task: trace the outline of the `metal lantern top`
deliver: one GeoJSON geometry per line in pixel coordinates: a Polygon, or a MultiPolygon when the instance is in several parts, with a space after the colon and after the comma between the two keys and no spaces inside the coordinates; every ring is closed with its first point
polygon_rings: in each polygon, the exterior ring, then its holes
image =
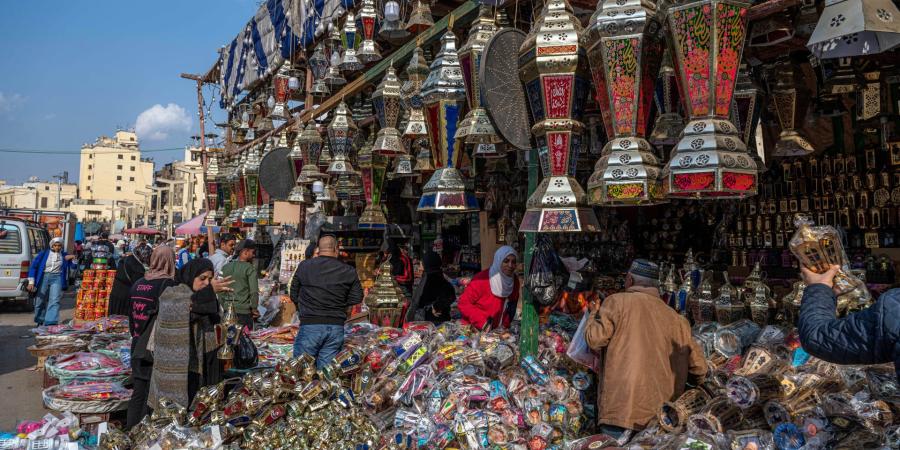
{"type": "Polygon", "coordinates": [[[900,11],[892,0],[827,0],[807,46],[817,58],[835,58],[878,54],[889,50],[900,44],[900,11]]]}
{"type": "Polygon", "coordinates": [[[300,137],[304,130],[303,123],[298,123],[298,129],[300,132],[295,138],[288,157],[292,162],[298,162],[303,160],[304,158],[303,150],[301,146],[301,141],[300,137]]]}
{"type": "Polygon", "coordinates": [[[434,22],[432,17],[432,13],[430,9],[430,5],[428,1],[417,0],[414,8],[406,24],[406,30],[414,34],[418,34],[433,26],[434,22]]]}
{"type": "Polygon", "coordinates": [[[316,80],[320,80],[324,78],[328,68],[328,60],[325,54],[324,45],[321,41],[316,46],[312,54],[307,61],[308,66],[316,80]]]}
{"type": "Polygon", "coordinates": [[[260,154],[261,144],[253,147],[246,151],[247,157],[243,165],[243,176],[258,174],[261,161],[260,154]]]}
{"type": "Polygon", "coordinates": [[[684,126],[684,121],[678,111],[679,97],[675,71],[672,60],[670,49],[666,48],[663,53],[663,57],[656,86],[656,93],[655,98],[657,109],[660,113],[649,137],[650,142],[656,145],[663,145],[670,146],[675,144],[684,126]]]}
{"type": "Polygon", "coordinates": [[[443,100],[458,101],[465,101],[465,88],[456,47],[456,36],[448,29],[441,39],[441,49],[431,64],[429,73],[421,88],[421,93],[426,105],[433,104],[443,100]]]}
{"type": "MultiPolygon", "coordinates": [[[[425,59],[422,48],[417,46],[414,51],[407,65],[405,72],[407,76],[407,80],[401,85],[401,96],[404,101],[404,106],[408,108],[410,107],[409,101],[415,96],[419,96],[421,88],[429,74],[429,67],[425,59]]],[[[413,105],[412,107],[421,107],[422,103],[420,98],[418,106],[413,105]]]]}
{"type": "Polygon", "coordinates": [[[334,159],[328,169],[328,173],[339,174],[353,172],[352,166],[350,166],[349,155],[352,149],[353,142],[356,136],[358,129],[352,118],[352,114],[345,102],[342,101],[335,109],[333,113],[333,117],[327,128],[327,133],[330,146],[334,159]]]}

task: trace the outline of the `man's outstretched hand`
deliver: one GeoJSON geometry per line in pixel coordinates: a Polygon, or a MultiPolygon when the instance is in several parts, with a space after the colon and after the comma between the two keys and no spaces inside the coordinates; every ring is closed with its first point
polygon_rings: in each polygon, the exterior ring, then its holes
{"type": "Polygon", "coordinates": [[[814,284],[823,284],[833,289],[834,283],[833,279],[841,267],[837,265],[832,265],[829,270],[821,274],[816,273],[812,271],[804,266],[801,266],[801,275],[803,280],[808,286],[814,284]]]}

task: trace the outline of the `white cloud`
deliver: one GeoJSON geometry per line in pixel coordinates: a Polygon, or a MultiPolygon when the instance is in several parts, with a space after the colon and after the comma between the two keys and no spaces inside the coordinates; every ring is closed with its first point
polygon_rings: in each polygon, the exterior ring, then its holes
{"type": "Polygon", "coordinates": [[[135,125],[135,130],[139,138],[149,140],[163,140],[168,138],[170,132],[190,132],[192,124],[192,117],[180,106],[171,102],[165,106],[158,104],[152,106],[138,115],[135,125]]]}
{"type": "Polygon", "coordinates": [[[0,112],[5,113],[11,112],[15,109],[22,105],[25,101],[25,97],[19,94],[15,93],[10,94],[0,91],[0,112]]]}

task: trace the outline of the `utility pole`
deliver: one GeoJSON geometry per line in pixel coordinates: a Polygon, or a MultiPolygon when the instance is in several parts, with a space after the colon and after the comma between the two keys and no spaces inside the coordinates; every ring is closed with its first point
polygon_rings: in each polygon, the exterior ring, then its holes
{"type": "Polygon", "coordinates": [[[169,194],[167,203],[168,221],[167,227],[168,233],[168,237],[173,237],[174,233],[173,214],[174,212],[172,207],[174,192],[173,187],[178,184],[183,184],[186,180],[174,180],[170,179],[156,178],[156,182],[168,185],[165,189],[167,190],[169,194]]]}
{"type": "Polygon", "coordinates": [[[56,210],[60,210],[61,208],[61,187],[62,181],[66,176],[63,174],[56,174],[58,175],[53,175],[53,178],[57,180],[57,191],[56,210]]]}
{"type": "MultiPolygon", "coordinates": [[[[199,128],[201,139],[200,138],[201,159],[202,173],[204,186],[207,185],[206,175],[208,160],[206,142],[204,105],[204,100],[202,92],[203,80],[202,76],[192,74],[182,73],[181,78],[193,80],[196,82],[196,87],[198,102],[199,128]]],[[[208,238],[209,253],[212,254],[215,252],[214,241],[212,233],[208,230],[209,240],[208,238]]]]}

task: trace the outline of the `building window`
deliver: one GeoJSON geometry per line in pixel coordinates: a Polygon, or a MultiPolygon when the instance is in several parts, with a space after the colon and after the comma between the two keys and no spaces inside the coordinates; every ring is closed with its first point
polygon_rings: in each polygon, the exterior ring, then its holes
{"type": "Polygon", "coordinates": [[[117,186],[116,189],[116,191],[121,191],[121,187],[119,186],[117,186]]]}
{"type": "Polygon", "coordinates": [[[93,159],[94,154],[93,156],[93,154],[89,154],[89,159],[93,159]]]}
{"type": "Polygon", "coordinates": [[[122,180],[122,176],[118,176],[116,177],[117,181],[121,181],[122,180]]]}
{"type": "Polygon", "coordinates": [[[40,207],[43,208],[47,208],[48,204],[48,200],[47,197],[43,197],[41,198],[40,207]]]}
{"type": "Polygon", "coordinates": [[[91,175],[88,175],[87,177],[87,181],[88,179],[90,182],[91,178],[91,175]]]}
{"type": "Polygon", "coordinates": [[[120,154],[118,155],[118,159],[123,159],[124,157],[124,155],[120,154]]]}
{"type": "Polygon", "coordinates": [[[117,169],[120,170],[124,167],[121,165],[117,165],[117,169]]]}
{"type": "Polygon", "coordinates": [[[131,166],[130,169],[131,171],[135,171],[135,166],[131,166]]]}
{"type": "Polygon", "coordinates": [[[87,168],[89,169],[87,170],[91,170],[92,169],[92,165],[89,164],[87,168]]]}
{"type": "Polygon", "coordinates": [[[45,190],[48,191],[49,191],[50,187],[49,186],[45,186],[45,190]]]}
{"type": "Polygon", "coordinates": [[[132,182],[136,181],[135,180],[134,177],[129,177],[129,181],[132,182]]]}
{"type": "Polygon", "coordinates": [[[132,155],[131,158],[132,161],[135,161],[136,160],[136,156],[132,155]]]}

